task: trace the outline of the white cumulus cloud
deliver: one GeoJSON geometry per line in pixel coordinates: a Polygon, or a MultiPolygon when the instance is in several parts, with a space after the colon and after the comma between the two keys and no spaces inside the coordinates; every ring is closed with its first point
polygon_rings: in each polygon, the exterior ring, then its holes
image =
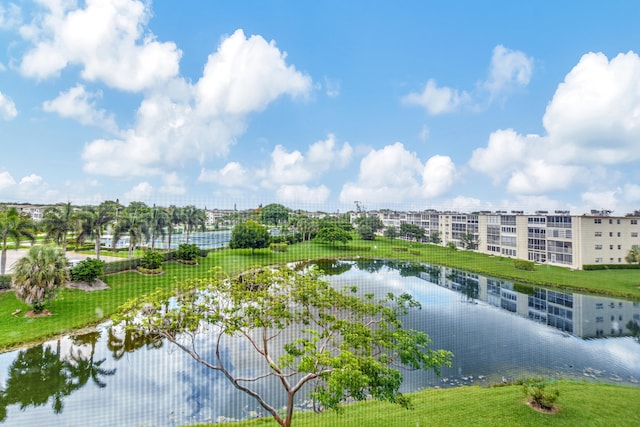
{"type": "Polygon", "coordinates": [[[285,63],[286,54],[278,50],[273,42],[269,43],[259,36],[245,37],[240,29],[223,41],[217,51],[209,56],[203,75],[194,85],[178,78],[173,79],[165,86],[157,88],[146,96],[138,109],[134,127],[124,132],[124,139],[96,140],[86,145],[82,156],[85,162],[84,170],[91,173],[118,176],[134,176],[159,174],[163,167],[184,167],[188,162],[196,161],[202,164],[208,159],[227,156],[230,147],[246,128],[246,115],[251,112],[260,111],[280,96],[289,95],[294,97],[305,96],[312,90],[311,79],[285,63]]]}
{"type": "Polygon", "coordinates": [[[490,92],[492,98],[515,87],[528,85],[530,81],[533,71],[533,59],[527,56],[523,51],[511,50],[501,45],[494,47],[488,79],[481,85],[490,92]]]}
{"type": "Polygon", "coordinates": [[[12,99],[0,92],[0,117],[5,120],[11,120],[17,116],[18,112],[16,106],[12,99]]]}
{"type": "Polygon", "coordinates": [[[470,98],[469,94],[465,92],[460,93],[459,91],[446,87],[438,87],[434,79],[429,79],[424,87],[423,91],[418,93],[414,92],[408,94],[401,100],[406,104],[419,106],[425,108],[428,113],[434,115],[448,113],[454,111],[463,104],[469,102],[470,98]]]}
{"type": "Polygon", "coordinates": [[[128,191],[124,193],[124,200],[128,202],[135,201],[139,201],[146,202],[150,200],[154,192],[154,188],[150,183],[146,182],[140,182],[128,191]]]}
{"type": "Polygon", "coordinates": [[[44,111],[55,113],[63,117],[70,118],[76,120],[82,124],[92,126],[97,126],[113,132],[117,132],[117,127],[114,117],[103,109],[97,109],[95,100],[101,97],[101,92],[95,93],[87,92],[82,84],[78,84],[65,92],[61,92],[57,98],[44,102],[43,107],[44,111]]]}
{"type": "Polygon", "coordinates": [[[16,184],[15,180],[8,171],[2,171],[4,172],[0,172],[0,191],[3,191],[12,187],[16,184]]]}
{"type": "Polygon", "coordinates": [[[239,163],[237,162],[229,162],[224,167],[219,170],[208,170],[203,168],[198,178],[199,182],[213,183],[225,187],[234,188],[251,188],[254,186],[255,174],[248,170],[239,163]]]}
{"type": "Polygon", "coordinates": [[[21,14],[21,10],[19,6],[14,3],[10,3],[5,5],[0,4],[0,29],[10,29],[17,28],[20,24],[22,19],[21,14]]]}
{"type": "Polygon", "coordinates": [[[381,203],[396,204],[408,201],[424,200],[443,195],[449,190],[454,181],[456,171],[455,166],[449,157],[437,155],[430,158],[423,164],[416,154],[407,150],[402,143],[397,142],[392,145],[388,145],[379,150],[372,150],[362,159],[357,182],[348,182],[343,186],[340,196],[341,203],[351,203],[355,200],[373,204],[381,203]]]}
{"type": "Polygon", "coordinates": [[[159,42],[153,34],[145,29],[151,15],[148,3],[134,0],[87,0],[81,8],[74,2],[42,2],[43,9],[31,24],[21,27],[21,35],[34,45],[21,60],[20,69],[25,76],[43,79],[58,75],[66,67],[74,65],[81,66],[81,76],[88,81],[100,81],[112,87],[128,91],[138,91],[152,87],[177,75],[179,70],[179,63],[182,53],[173,42],[159,42]]]}
{"type": "Polygon", "coordinates": [[[299,206],[304,205],[324,205],[330,196],[330,189],[324,185],[322,185],[315,187],[310,187],[306,185],[281,185],[276,191],[276,200],[282,203],[299,206]]]}

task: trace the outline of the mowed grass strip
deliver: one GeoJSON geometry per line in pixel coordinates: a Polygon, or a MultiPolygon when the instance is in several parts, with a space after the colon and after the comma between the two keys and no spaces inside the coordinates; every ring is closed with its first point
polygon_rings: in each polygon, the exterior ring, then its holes
{"type": "MultiPolygon", "coordinates": [[[[447,389],[429,389],[410,394],[414,408],[410,410],[386,402],[368,401],[346,405],[343,412],[328,411],[318,414],[311,412],[296,413],[292,423],[297,427],[353,427],[360,426],[375,427],[476,426],[598,426],[636,427],[640,425],[640,413],[636,404],[640,398],[640,388],[625,387],[616,385],[559,381],[555,386],[561,391],[558,403],[560,410],[557,414],[542,414],[527,406],[521,386],[517,385],[489,388],[470,386],[447,389]]],[[[266,415],[259,419],[229,424],[229,427],[270,427],[278,424],[266,415]]],[[[211,426],[215,424],[201,424],[200,427],[211,426]]]]}
{"type": "Polygon", "coordinates": [[[576,271],[545,265],[536,265],[534,272],[514,269],[512,259],[493,257],[466,251],[453,251],[445,247],[378,238],[374,241],[355,240],[344,246],[340,244],[334,246],[315,242],[307,242],[291,245],[286,252],[273,252],[267,249],[256,250],[253,254],[250,249],[231,250],[227,249],[211,252],[206,258],[200,258],[198,266],[187,266],[173,262],[164,263],[165,274],[158,276],[144,276],[134,272],[124,272],[104,277],[110,289],[96,292],[62,289],[47,307],[53,314],[49,317],[29,319],[22,316],[30,307],[18,300],[13,292],[0,292],[0,352],[23,345],[40,341],[106,320],[123,304],[130,299],[150,293],[158,289],[172,289],[180,280],[205,277],[212,268],[218,266],[232,276],[256,265],[270,265],[324,258],[351,258],[355,257],[408,260],[443,265],[507,279],[535,284],[587,291],[608,295],[640,298],[640,270],[576,271]],[[17,315],[11,315],[18,310],[22,310],[17,315]]]}

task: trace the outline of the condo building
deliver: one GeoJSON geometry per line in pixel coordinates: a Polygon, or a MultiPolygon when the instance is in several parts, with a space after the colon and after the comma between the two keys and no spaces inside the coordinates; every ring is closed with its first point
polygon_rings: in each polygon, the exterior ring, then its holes
{"type": "Polygon", "coordinates": [[[472,239],[475,243],[473,250],[486,254],[521,259],[541,263],[568,267],[574,269],[582,269],[585,264],[626,264],[625,258],[631,248],[640,245],[640,211],[622,216],[612,216],[610,211],[592,211],[588,214],[580,215],[573,215],[568,211],[557,210],[553,212],[539,211],[529,214],[522,211],[483,211],[474,213],[442,212],[431,210],[420,212],[400,212],[384,210],[375,212],[381,219],[385,227],[399,227],[403,222],[418,225],[425,229],[425,241],[429,241],[430,236],[437,233],[441,245],[447,245],[452,242],[461,249],[467,249],[463,241],[472,239]]]}

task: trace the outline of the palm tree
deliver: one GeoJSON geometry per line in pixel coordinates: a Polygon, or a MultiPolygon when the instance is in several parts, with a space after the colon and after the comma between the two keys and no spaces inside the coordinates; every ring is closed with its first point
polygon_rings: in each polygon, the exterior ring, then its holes
{"type": "Polygon", "coordinates": [[[118,222],[114,229],[113,238],[114,246],[125,233],[129,238],[129,248],[128,257],[130,260],[133,256],[133,249],[141,243],[148,240],[150,235],[149,228],[149,222],[147,213],[142,210],[134,209],[133,211],[129,210],[125,210],[124,214],[120,217],[118,222]]]}
{"type": "Polygon", "coordinates": [[[20,215],[16,208],[5,208],[0,210],[0,240],[1,244],[0,267],[0,275],[5,273],[8,244],[8,240],[14,240],[17,250],[23,237],[33,241],[36,239],[33,231],[35,227],[31,219],[20,215]]]}
{"type": "Polygon", "coordinates": [[[190,233],[193,229],[200,228],[204,230],[206,222],[206,214],[203,210],[199,209],[192,205],[190,205],[183,208],[183,223],[185,227],[186,231],[186,244],[189,244],[189,237],[190,233]]]}
{"type": "Polygon", "coordinates": [[[628,263],[632,264],[633,263],[640,263],[640,246],[634,245],[629,251],[625,259],[628,263]]]}
{"type": "Polygon", "coordinates": [[[90,206],[79,212],[79,217],[81,221],[81,230],[77,238],[80,242],[81,241],[87,238],[95,238],[95,245],[96,259],[100,260],[100,250],[102,233],[107,224],[114,220],[115,216],[115,208],[114,202],[106,201],[96,207],[90,206]]]}
{"type": "Polygon", "coordinates": [[[163,239],[165,235],[165,228],[169,222],[169,216],[166,209],[154,206],[149,216],[149,228],[151,235],[151,249],[155,251],[155,244],[156,236],[160,235],[163,239]]]}
{"type": "Polygon", "coordinates": [[[74,231],[76,224],[76,214],[70,203],[60,206],[52,206],[45,209],[42,221],[39,224],[46,233],[46,241],[53,240],[58,244],[62,246],[62,251],[66,253],[67,239],[68,233],[74,231]]]}
{"type": "Polygon", "coordinates": [[[63,252],[56,247],[39,245],[31,247],[26,256],[18,260],[15,265],[14,272],[14,283],[16,290],[16,296],[34,307],[34,311],[38,312],[42,311],[45,303],[54,295],[56,288],[68,279],[67,261],[63,252]]]}
{"type": "Polygon", "coordinates": [[[182,208],[177,207],[174,205],[170,205],[167,209],[168,220],[167,225],[167,231],[168,241],[167,248],[171,251],[171,242],[172,236],[175,230],[175,226],[182,223],[182,218],[183,214],[182,212],[182,208]]]}

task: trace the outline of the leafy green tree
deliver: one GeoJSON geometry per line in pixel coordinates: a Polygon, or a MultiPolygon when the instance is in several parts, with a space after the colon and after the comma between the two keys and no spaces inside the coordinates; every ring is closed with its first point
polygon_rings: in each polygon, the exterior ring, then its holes
{"type": "Polygon", "coordinates": [[[399,234],[398,233],[398,229],[395,227],[391,226],[384,229],[384,236],[388,238],[393,239],[397,238],[399,234]]]}
{"type": "Polygon", "coordinates": [[[455,242],[451,241],[449,241],[446,246],[449,250],[454,251],[458,250],[456,245],[455,242]]]}
{"type": "Polygon", "coordinates": [[[371,398],[393,402],[409,407],[411,402],[398,391],[404,378],[398,368],[402,365],[414,369],[434,369],[438,373],[441,366],[448,365],[451,355],[447,350],[431,350],[429,337],[422,332],[402,327],[401,317],[420,306],[410,295],[395,296],[391,294],[379,301],[372,294],[361,298],[354,287],[340,291],[320,279],[320,272],[314,268],[304,273],[283,268],[252,270],[235,279],[224,278],[220,271],[205,279],[195,279],[178,285],[177,294],[165,291],[128,303],[115,321],[125,323],[128,328],[147,334],[159,334],[206,367],[221,372],[234,387],[250,395],[282,426],[292,426],[295,396],[306,385],[311,388],[311,397],[324,408],[337,408],[347,399],[363,400],[371,398]],[[230,339],[245,340],[260,362],[252,364],[249,372],[234,364],[225,348],[230,339]],[[275,379],[287,401],[283,411],[273,401],[275,392],[264,393],[261,383],[275,379]],[[213,352],[202,352],[194,336],[204,330],[215,331],[213,352]],[[175,303],[167,304],[174,297],[175,303]]]}
{"type": "Polygon", "coordinates": [[[629,320],[626,325],[626,327],[630,332],[631,336],[635,337],[640,343],[640,323],[637,321],[633,320],[629,320]]]}
{"type": "Polygon", "coordinates": [[[478,249],[479,245],[479,237],[473,233],[471,232],[467,232],[463,234],[462,234],[460,238],[461,246],[462,244],[463,249],[470,250],[474,250],[478,249]]]}
{"type": "Polygon", "coordinates": [[[81,223],[81,230],[77,237],[77,241],[83,241],[88,238],[93,238],[95,241],[95,248],[96,258],[100,260],[101,238],[106,227],[115,219],[117,202],[105,201],[96,207],[92,206],[88,206],[77,213],[81,223]]]}
{"type": "Polygon", "coordinates": [[[326,223],[321,224],[321,227],[315,237],[315,239],[334,245],[334,247],[337,242],[341,242],[344,246],[349,241],[353,239],[352,235],[342,227],[335,223],[328,223],[324,222],[326,223]]]}
{"type": "Polygon", "coordinates": [[[177,251],[177,257],[179,260],[192,261],[196,260],[200,253],[200,249],[197,245],[193,244],[180,244],[177,251]]]}
{"type": "Polygon", "coordinates": [[[287,222],[289,218],[289,210],[284,206],[280,204],[273,203],[265,206],[261,209],[260,215],[260,219],[263,224],[272,224],[276,226],[287,222]]]}
{"type": "Polygon", "coordinates": [[[182,209],[174,205],[170,205],[167,209],[167,233],[168,238],[167,249],[171,249],[172,234],[174,234],[176,226],[182,223],[182,209]]]}
{"type": "Polygon", "coordinates": [[[151,250],[146,250],[141,261],[141,264],[143,268],[154,270],[160,269],[164,260],[164,256],[162,252],[151,250]]]}
{"type": "Polygon", "coordinates": [[[188,245],[191,232],[197,229],[205,230],[206,222],[206,214],[204,210],[198,208],[193,205],[188,205],[190,206],[185,206],[182,210],[182,222],[185,228],[186,236],[186,242],[188,245]]]}
{"type": "Polygon", "coordinates": [[[17,250],[22,239],[25,238],[35,242],[34,227],[33,220],[20,215],[16,208],[0,208],[0,241],[1,245],[0,266],[0,274],[5,274],[8,245],[9,240],[13,240],[17,250]]]}
{"type": "Polygon", "coordinates": [[[310,218],[305,216],[302,216],[297,219],[295,226],[297,231],[302,237],[302,241],[312,240],[311,239],[318,231],[318,220],[314,218],[310,218]]]}
{"type": "Polygon", "coordinates": [[[105,265],[105,261],[91,258],[87,258],[79,263],[73,268],[72,268],[70,273],[72,281],[81,281],[89,283],[95,282],[97,278],[103,274],[105,265]]]}
{"type": "Polygon", "coordinates": [[[142,243],[147,241],[151,235],[149,227],[149,220],[150,212],[146,205],[138,203],[131,203],[123,212],[114,228],[113,239],[114,246],[125,234],[129,237],[129,244],[128,257],[130,260],[133,256],[133,250],[142,243]]]}
{"type": "Polygon", "coordinates": [[[432,231],[430,234],[429,238],[429,242],[434,244],[438,244],[442,243],[441,231],[432,231]]]}
{"type": "Polygon", "coordinates": [[[50,206],[45,209],[40,225],[46,233],[46,242],[54,240],[56,244],[61,245],[63,252],[66,252],[67,240],[68,233],[75,231],[77,227],[77,218],[71,203],[67,203],[60,206],[50,206]]]}
{"type": "Polygon", "coordinates": [[[55,247],[37,245],[30,248],[27,255],[17,261],[14,270],[14,284],[16,292],[16,296],[28,304],[33,306],[34,312],[40,312],[44,309],[44,305],[48,300],[54,296],[56,289],[66,281],[69,277],[67,266],[67,261],[63,252],[59,249],[55,247]]]}
{"type": "Polygon", "coordinates": [[[402,223],[400,227],[400,234],[406,238],[411,242],[413,240],[417,241],[425,237],[425,232],[424,228],[414,224],[406,223],[402,223]]]}
{"type": "Polygon", "coordinates": [[[374,240],[376,233],[384,228],[382,221],[377,215],[371,215],[364,213],[357,217],[355,220],[359,234],[364,240],[374,240]],[[363,234],[366,236],[370,236],[370,238],[364,238],[363,234]],[[364,229],[361,233],[360,229],[364,229]]]}
{"type": "Polygon", "coordinates": [[[151,241],[151,251],[155,250],[155,242],[157,237],[160,236],[163,240],[166,234],[165,230],[169,223],[169,215],[166,209],[154,205],[150,213],[148,218],[149,222],[149,229],[151,241]]]}
{"type": "Polygon", "coordinates": [[[640,246],[634,245],[629,251],[625,258],[626,262],[630,264],[639,263],[640,263],[640,246]]]}
{"type": "Polygon", "coordinates": [[[268,247],[270,240],[270,235],[268,229],[264,226],[253,220],[249,220],[238,224],[234,227],[229,245],[230,249],[247,248],[251,248],[253,254],[255,249],[265,248],[268,247]]]}

